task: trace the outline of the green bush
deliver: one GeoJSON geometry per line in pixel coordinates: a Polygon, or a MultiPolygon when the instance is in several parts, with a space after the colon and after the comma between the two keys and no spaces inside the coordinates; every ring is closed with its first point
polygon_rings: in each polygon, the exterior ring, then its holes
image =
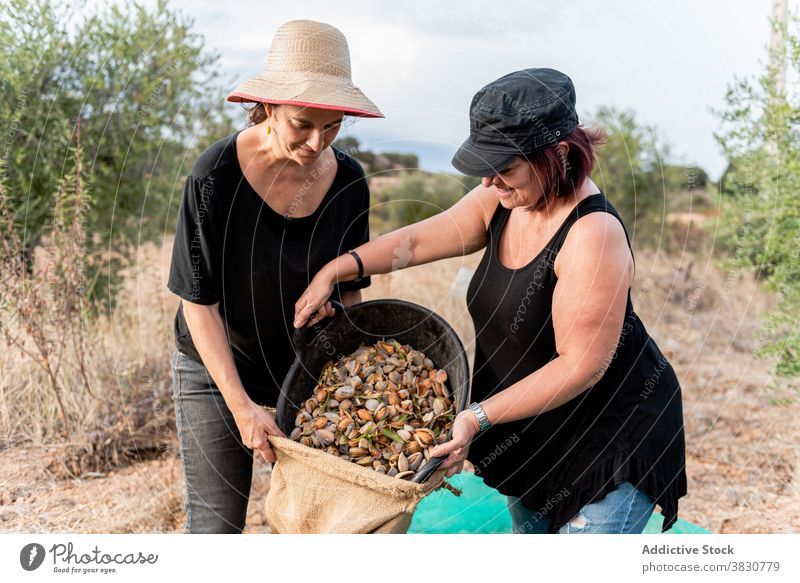
{"type": "Polygon", "coordinates": [[[428,174],[421,172],[413,172],[397,177],[397,184],[378,191],[373,190],[371,217],[373,230],[377,234],[384,233],[428,218],[449,208],[479,183],[479,179],[443,174],[428,174]]]}

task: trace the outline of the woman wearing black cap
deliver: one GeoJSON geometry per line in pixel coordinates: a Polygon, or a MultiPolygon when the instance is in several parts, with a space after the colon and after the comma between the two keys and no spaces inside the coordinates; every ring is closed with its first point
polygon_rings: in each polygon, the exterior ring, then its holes
{"type": "Polygon", "coordinates": [[[634,312],[629,295],[635,267],[626,231],[617,213],[589,176],[595,161],[594,148],[603,135],[578,125],[573,84],[566,75],[551,69],[528,69],[504,76],[480,90],[471,101],[470,136],[452,160],[455,167],[466,174],[483,177],[482,184],[447,211],[374,240],[329,263],[316,276],[296,304],[295,326],[300,326],[327,301],[335,283],[393,270],[394,249],[411,247],[410,267],[487,248],[470,284],[467,299],[476,332],[476,351],[471,390],[476,402],[455,418],[451,441],[437,445],[431,454],[448,456],[442,467],[454,475],[468,458],[485,482],[507,496],[515,533],[641,533],[657,503],[662,508],[664,531],[677,520],[678,499],[686,493],[683,420],[680,387],[674,372],[634,312]]]}

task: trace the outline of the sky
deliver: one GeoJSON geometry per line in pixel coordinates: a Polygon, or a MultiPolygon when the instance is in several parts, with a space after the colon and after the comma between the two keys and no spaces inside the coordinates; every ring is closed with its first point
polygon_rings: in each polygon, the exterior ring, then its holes
{"type": "Polygon", "coordinates": [[[454,172],[449,160],[468,133],[468,109],[472,96],[481,86],[512,71],[532,67],[549,67],[561,70],[574,80],[580,121],[588,121],[592,112],[604,105],[633,110],[641,123],[655,126],[671,147],[676,162],[699,165],[717,180],[726,165],[713,135],[720,123],[712,110],[724,108],[726,87],[737,77],[755,76],[765,65],[770,32],[771,0],[574,1],[508,0],[501,2],[410,0],[395,2],[340,0],[336,2],[244,0],[231,3],[207,0],[172,0],[170,5],[195,19],[195,30],[204,35],[208,48],[220,53],[220,77],[229,88],[263,70],[272,36],[282,22],[304,18],[333,24],[346,35],[350,47],[354,82],[386,114],[386,120],[361,119],[345,126],[339,136],[354,135],[366,150],[417,152],[423,169],[454,172]]]}

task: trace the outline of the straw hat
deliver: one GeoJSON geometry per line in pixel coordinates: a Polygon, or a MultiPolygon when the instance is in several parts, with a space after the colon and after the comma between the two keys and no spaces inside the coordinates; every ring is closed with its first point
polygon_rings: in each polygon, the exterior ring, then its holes
{"type": "Polygon", "coordinates": [[[239,85],[226,99],[232,102],[261,102],[279,104],[289,104],[315,108],[342,111],[350,115],[365,117],[384,117],[375,104],[371,101],[352,83],[349,50],[347,42],[343,34],[333,26],[309,20],[298,20],[285,23],[277,31],[271,45],[266,68],[261,74],[239,85]]]}

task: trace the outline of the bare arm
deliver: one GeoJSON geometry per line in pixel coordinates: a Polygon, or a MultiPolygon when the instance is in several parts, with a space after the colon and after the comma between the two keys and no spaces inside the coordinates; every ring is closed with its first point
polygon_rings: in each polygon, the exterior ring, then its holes
{"type": "MultiPolygon", "coordinates": [[[[376,275],[431,262],[441,259],[473,253],[485,246],[488,224],[498,204],[497,196],[489,189],[479,185],[451,208],[428,219],[393,231],[356,248],[364,266],[364,275],[376,275]]],[[[301,327],[327,300],[336,282],[354,280],[358,275],[358,266],[353,257],[346,253],[328,263],[314,278],[295,306],[295,327],[301,327]]]]}
{"type": "Polygon", "coordinates": [[[263,408],[252,401],[246,393],[239,376],[230,350],[218,304],[208,305],[201,305],[182,300],[183,311],[192,339],[203,362],[220,391],[237,424],[244,444],[248,447],[260,451],[267,461],[274,462],[275,458],[267,439],[267,434],[284,436],[271,415],[263,408]]]}

